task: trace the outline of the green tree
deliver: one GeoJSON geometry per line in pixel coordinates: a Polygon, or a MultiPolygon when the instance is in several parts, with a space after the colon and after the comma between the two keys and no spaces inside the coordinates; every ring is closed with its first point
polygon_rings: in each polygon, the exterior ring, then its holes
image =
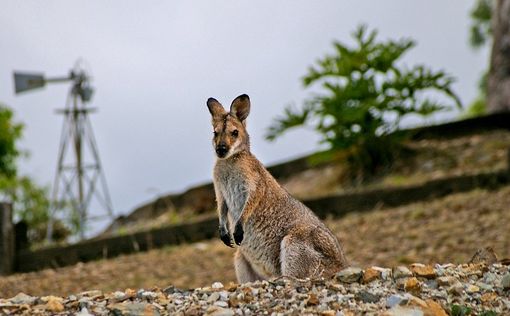
{"type": "MultiPolygon", "coordinates": [[[[470,12],[471,21],[470,32],[470,44],[473,49],[479,49],[491,43],[492,41],[492,13],[494,9],[494,0],[476,0],[475,4],[470,12]]],[[[472,117],[481,115],[487,113],[487,107],[486,103],[487,95],[487,84],[488,70],[485,70],[482,74],[478,86],[479,92],[477,98],[469,105],[464,114],[465,117],[472,117]]]]}
{"type": "Polygon", "coordinates": [[[17,160],[21,156],[21,152],[18,148],[18,142],[22,136],[23,124],[14,122],[12,109],[0,104],[0,198],[9,201],[13,204],[14,215],[16,219],[25,221],[29,228],[29,236],[32,241],[39,241],[41,238],[41,230],[44,230],[48,219],[49,201],[47,197],[47,188],[41,187],[35,184],[33,180],[26,176],[19,176],[17,172],[17,160]]]}
{"type": "Polygon", "coordinates": [[[268,130],[267,139],[273,140],[289,129],[299,126],[310,125],[321,135],[323,143],[327,143],[331,149],[347,149],[350,164],[358,171],[357,176],[363,179],[374,174],[383,167],[391,165],[399,148],[404,135],[397,131],[402,118],[412,114],[425,116],[447,108],[445,104],[434,101],[424,96],[424,92],[431,91],[440,92],[460,107],[460,99],[451,91],[452,77],[441,71],[434,71],[422,64],[410,68],[398,65],[398,60],[410,49],[415,46],[415,42],[409,39],[377,41],[377,31],[367,31],[366,26],[360,26],[353,34],[356,46],[352,48],[340,42],[334,42],[334,52],[317,61],[315,65],[309,68],[308,73],[303,79],[304,86],[308,88],[318,85],[322,88],[322,93],[314,95],[305,101],[301,109],[287,107],[283,116],[276,118],[268,130]]]}

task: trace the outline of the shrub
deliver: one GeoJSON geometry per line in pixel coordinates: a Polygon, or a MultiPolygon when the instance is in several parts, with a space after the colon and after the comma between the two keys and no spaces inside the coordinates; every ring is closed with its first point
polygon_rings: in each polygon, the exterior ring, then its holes
{"type": "Polygon", "coordinates": [[[400,121],[404,117],[412,114],[426,116],[450,107],[440,102],[433,101],[423,94],[428,91],[440,92],[460,108],[461,102],[451,88],[453,78],[442,71],[434,71],[422,64],[410,68],[397,65],[397,61],[410,49],[416,45],[411,39],[389,40],[382,42],[376,41],[377,31],[367,31],[367,27],[361,25],[353,34],[357,47],[351,48],[339,42],[334,42],[334,53],[319,60],[309,70],[303,81],[305,89],[320,85],[322,93],[314,95],[305,101],[301,109],[287,107],[283,116],[277,117],[269,128],[266,136],[267,140],[273,140],[289,129],[299,126],[310,125],[322,136],[321,142],[328,144],[331,150],[343,149],[348,151],[348,160],[358,176],[363,179],[374,174],[383,167],[390,166],[395,157],[404,135],[398,131],[400,121]]]}

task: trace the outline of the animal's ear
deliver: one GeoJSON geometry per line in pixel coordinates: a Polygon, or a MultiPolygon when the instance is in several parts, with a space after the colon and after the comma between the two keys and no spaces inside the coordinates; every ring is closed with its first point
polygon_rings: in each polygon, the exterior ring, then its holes
{"type": "Polygon", "coordinates": [[[209,98],[207,101],[207,106],[212,116],[215,117],[225,114],[225,111],[223,107],[217,100],[213,98],[209,98]]]}
{"type": "Polygon", "coordinates": [[[230,113],[234,115],[236,117],[243,123],[248,116],[250,111],[250,100],[248,95],[244,94],[242,94],[234,99],[231,105],[230,109],[230,113]]]}

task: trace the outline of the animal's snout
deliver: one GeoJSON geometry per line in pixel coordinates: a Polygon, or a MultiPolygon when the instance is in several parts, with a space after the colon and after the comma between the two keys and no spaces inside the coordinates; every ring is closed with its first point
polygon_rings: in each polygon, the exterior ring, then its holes
{"type": "Polygon", "coordinates": [[[225,143],[221,143],[216,146],[216,152],[218,156],[218,157],[222,158],[225,157],[228,152],[228,148],[225,143]]]}

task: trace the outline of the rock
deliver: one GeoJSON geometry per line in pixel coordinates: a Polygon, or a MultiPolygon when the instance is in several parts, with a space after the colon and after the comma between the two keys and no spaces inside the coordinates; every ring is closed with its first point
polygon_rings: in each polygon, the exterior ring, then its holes
{"type": "Polygon", "coordinates": [[[367,269],[366,269],[363,274],[363,283],[369,283],[381,277],[381,271],[372,267],[367,269]]]}
{"type": "Polygon", "coordinates": [[[412,272],[406,267],[404,266],[397,266],[397,267],[393,269],[392,274],[393,274],[393,278],[396,279],[402,278],[409,277],[413,276],[412,272]]]}
{"type": "Polygon", "coordinates": [[[437,281],[440,286],[449,286],[455,283],[457,280],[456,278],[449,276],[445,276],[437,278],[437,281]]]}
{"type": "Polygon", "coordinates": [[[214,282],[211,287],[214,289],[222,289],[224,287],[222,283],[220,282],[214,282]]]}
{"type": "Polygon", "coordinates": [[[380,299],[381,297],[378,295],[376,295],[364,290],[358,292],[355,297],[365,303],[377,303],[380,299]]]}
{"type": "Polygon", "coordinates": [[[387,316],[424,316],[424,312],[417,308],[411,308],[399,306],[396,306],[380,315],[387,316]]]}
{"type": "Polygon", "coordinates": [[[89,312],[87,308],[82,308],[79,312],[74,315],[77,316],[95,316],[89,312]]]}
{"type": "Polygon", "coordinates": [[[436,273],[433,267],[429,265],[425,265],[417,263],[411,265],[411,270],[414,274],[415,276],[424,278],[431,279],[436,277],[436,273]]]}
{"type": "Polygon", "coordinates": [[[478,286],[474,285],[468,285],[466,289],[466,292],[472,294],[472,293],[476,293],[480,291],[480,288],[478,286]]]}
{"type": "Polygon", "coordinates": [[[319,304],[319,299],[317,295],[313,293],[311,293],[310,295],[309,293],[308,299],[306,303],[307,306],[314,306],[319,304]]]}
{"type": "Polygon", "coordinates": [[[86,291],[79,294],[78,293],[78,298],[85,297],[89,297],[92,299],[94,299],[103,296],[103,295],[102,291],[98,290],[89,290],[91,291],[86,291]]]}
{"type": "Polygon", "coordinates": [[[481,298],[480,298],[483,303],[488,303],[493,302],[496,298],[497,300],[498,295],[494,292],[488,292],[490,293],[486,293],[482,294],[481,298]]]}
{"type": "Polygon", "coordinates": [[[333,310],[324,310],[326,311],[321,311],[320,314],[320,316],[335,316],[336,314],[337,313],[333,310]]]}
{"type": "Polygon", "coordinates": [[[421,285],[417,278],[416,277],[407,278],[404,284],[404,288],[406,292],[419,292],[421,289],[421,285]]]}
{"type": "Polygon", "coordinates": [[[224,308],[217,306],[212,306],[207,309],[205,315],[214,316],[232,316],[236,314],[230,309],[224,308]]]}
{"type": "Polygon", "coordinates": [[[510,289],[510,273],[506,273],[501,280],[501,287],[506,290],[510,289]]]}
{"type": "Polygon", "coordinates": [[[213,303],[216,307],[217,306],[221,307],[226,308],[228,307],[228,303],[224,301],[217,301],[213,303]]]}
{"type": "Polygon", "coordinates": [[[212,303],[216,301],[220,298],[220,294],[216,292],[213,293],[208,297],[207,302],[212,303]]]}
{"type": "Polygon", "coordinates": [[[361,279],[363,274],[363,270],[360,268],[354,267],[351,267],[344,269],[339,272],[335,275],[335,277],[338,281],[346,283],[353,283],[357,282],[361,279]]]}
{"type": "Polygon", "coordinates": [[[398,305],[403,305],[407,303],[408,302],[408,298],[405,297],[400,295],[392,295],[386,299],[386,307],[391,308],[398,305]]]}
{"type": "Polygon", "coordinates": [[[135,315],[145,315],[143,316],[159,315],[159,313],[151,304],[147,303],[140,303],[125,302],[121,303],[117,303],[109,306],[109,309],[112,311],[114,315],[124,315],[128,316],[135,315]]]}
{"type": "Polygon", "coordinates": [[[458,281],[457,281],[451,285],[448,289],[448,293],[458,296],[462,295],[464,291],[464,287],[462,283],[458,281]]]}
{"type": "Polygon", "coordinates": [[[44,307],[47,310],[57,313],[64,311],[64,305],[62,304],[63,300],[61,297],[49,296],[45,297],[43,297],[42,300],[47,302],[44,307]]]}
{"type": "Polygon", "coordinates": [[[33,297],[24,293],[20,292],[15,296],[9,299],[10,302],[14,304],[25,304],[32,305],[36,302],[37,298],[38,297],[33,297]]]}
{"type": "Polygon", "coordinates": [[[448,316],[448,313],[444,310],[440,304],[434,301],[429,299],[430,300],[426,300],[427,306],[427,307],[425,310],[425,315],[429,316],[448,316]]]}

